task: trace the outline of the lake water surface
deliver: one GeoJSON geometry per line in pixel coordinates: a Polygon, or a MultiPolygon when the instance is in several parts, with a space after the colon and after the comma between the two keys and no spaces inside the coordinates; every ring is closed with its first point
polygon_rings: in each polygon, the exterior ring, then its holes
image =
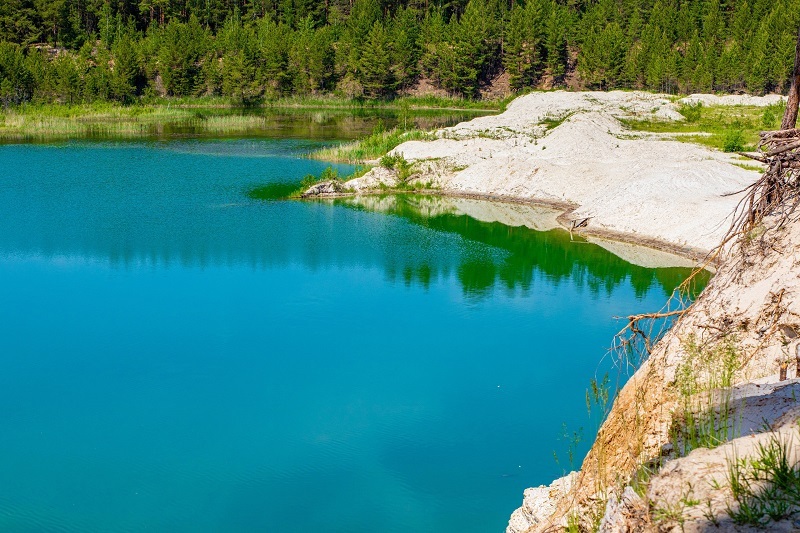
{"type": "Polygon", "coordinates": [[[337,202],[262,201],[247,196],[252,187],[295,181],[326,166],[298,156],[315,145],[311,140],[241,140],[0,146],[0,531],[43,531],[500,532],[526,487],[546,483],[569,468],[563,424],[571,431],[587,426],[576,455],[584,454],[592,438],[584,392],[591,378],[610,369],[599,362],[620,324],[613,316],[658,309],[688,270],[638,268],[592,244],[571,241],[564,231],[541,232],[479,221],[466,215],[414,209],[414,198],[398,198],[378,209],[337,202]]]}

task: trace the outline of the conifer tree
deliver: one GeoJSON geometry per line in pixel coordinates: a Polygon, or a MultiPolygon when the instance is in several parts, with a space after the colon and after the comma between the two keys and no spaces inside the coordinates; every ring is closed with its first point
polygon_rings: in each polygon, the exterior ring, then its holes
{"type": "Polygon", "coordinates": [[[391,67],[391,60],[388,39],[386,31],[381,23],[376,21],[369,33],[361,54],[359,66],[359,77],[366,96],[376,98],[390,94],[394,88],[394,79],[391,67]]]}

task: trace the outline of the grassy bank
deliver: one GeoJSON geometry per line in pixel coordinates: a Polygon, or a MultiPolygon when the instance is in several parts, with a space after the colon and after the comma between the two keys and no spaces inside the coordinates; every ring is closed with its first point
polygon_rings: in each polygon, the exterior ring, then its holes
{"type": "Polygon", "coordinates": [[[218,97],[150,99],[129,106],[107,103],[98,103],[73,105],[45,104],[28,104],[0,109],[0,140],[11,141],[35,140],[40,141],[94,137],[137,138],[189,131],[194,134],[212,134],[229,135],[255,133],[264,127],[268,111],[291,113],[300,110],[363,111],[367,112],[384,110],[396,114],[399,121],[417,112],[432,111],[486,112],[503,110],[507,101],[473,101],[455,98],[423,97],[410,97],[387,101],[355,100],[331,97],[317,98],[289,98],[265,102],[244,107],[233,99],[218,97]]]}
{"type": "Polygon", "coordinates": [[[753,150],[758,140],[759,131],[778,129],[784,109],[783,103],[766,107],[748,106],[718,106],[684,105],[680,106],[680,112],[686,117],[685,121],[632,120],[624,121],[627,126],[635,131],[679,134],[675,137],[680,141],[700,144],[728,152],[753,150]]]}
{"type": "Polygon", "coordinates": [[[186,128],[198,133],[221,134],[241,134],[257,129],[263,125],[264,118],[254,115],[212,115],[200,113],[195,110],[156,106],[144,106],[124,107],[107,104],[93,105],[68,106],[48,105],[8,109],[0,112],[0,140],[13,141],[33,140],[40,141],[80,138],[136,138],[161,135],[177,127],[186,128]]]}

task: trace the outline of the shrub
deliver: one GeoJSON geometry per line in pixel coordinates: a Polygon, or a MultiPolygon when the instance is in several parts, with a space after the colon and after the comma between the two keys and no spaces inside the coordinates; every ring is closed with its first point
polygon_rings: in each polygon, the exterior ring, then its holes
{"type": "Polygon", "coordinates": [[[679,109],[679,113],[684,116],[689,123],[694,123],[699,121],[702,115],[703,106],[702,102],[698,102],[694,104],[682,104],[679,109]]]}
{"type": "Polygon", "coordinates": [[[723,148],[724,152],[732,152],[743,151],[745,144],[745,140],[743,130],[739,129],[732,129],[725,132],[723,143],[723,148]]]}
{"type": "Polygon", "coordinates": [[[388,154],[381,158],[380,163],[382,167],[389,169],[395,169],[398,173],[398,180],[402,185],[407,181],[411,174],[411,164],[404,158],[403,154],[392,155],[388,154]]]}

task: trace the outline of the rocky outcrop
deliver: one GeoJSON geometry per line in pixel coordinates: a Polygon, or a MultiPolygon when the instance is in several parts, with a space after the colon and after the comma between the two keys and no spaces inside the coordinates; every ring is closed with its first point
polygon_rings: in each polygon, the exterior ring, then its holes
{"type": "Polygon", "coordinates": [[[346,192],[345,187],[341,181],[337,180],[329,180],[317,183],[308,188],[306,191],[301,194],[301,198],[316,197],[336,196],[346,192]]]}
{"type": "Polygon", "coordinates": [[[529,488],[525,490],[522,505],[512,513],[505,533],[524,533],[534,527],[546,523],[556,510],[556,503],[565,497],[571,490],[578,472],[572,472],[567,475],[554,481],[548,486],[529,488]]]}

